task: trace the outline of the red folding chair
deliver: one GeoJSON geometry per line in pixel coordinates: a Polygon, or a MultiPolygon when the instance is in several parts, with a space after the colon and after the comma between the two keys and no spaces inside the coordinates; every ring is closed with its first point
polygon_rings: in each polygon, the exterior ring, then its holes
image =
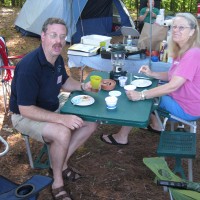
{"type": "Polygon", "coordinates": [[[12,66],[10,61],[16,59],[20,59],[25,55],[12,56],[8,56],[5,40],[4,41],[3,37],[0,37],[0,58],[1,62],[0,63],[1,77],[2,89],[4,101],[4,107],[5,113],[7,110],[7,106],[10,95],[10,89],[11,81],[13,76],[13,72],[15,68],[15,67],[13,64],[12,66]]]}

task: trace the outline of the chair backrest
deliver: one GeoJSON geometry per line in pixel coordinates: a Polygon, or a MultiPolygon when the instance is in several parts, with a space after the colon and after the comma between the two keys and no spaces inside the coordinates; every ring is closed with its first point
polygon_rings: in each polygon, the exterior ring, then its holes
{"type": "MultiPolygon", "coordinates": [[[[121,28],[121,32],[124,37],[124,38],[129,35],[131,35],[132,38],[136,46],[137,46],[140,34],[135,28],[131,27],[122,26],[121,28]]],[[[123,42],[124,44],[124,41],[123,42]]]]}
{"type": "Polygon", "coordinates": [[[3,65],[8,66],[9,64],[8,56],[6,51],[6,47],[4,39],[1,37],[0,38],[0,56],[3,63],[3,65]]]}
{"type": "Polygon", "coordinates": [[[4,37],[0,37],[0,68],[4,69],[6,70],[6,74],[4,74],[3,82],[4,81],[10,81],[12,78],[11,68],[12,70],[16,67],[14,66],[10,66],[9,60],[7,52],[6,44],[4,39],[2,38],[4,37]]]}

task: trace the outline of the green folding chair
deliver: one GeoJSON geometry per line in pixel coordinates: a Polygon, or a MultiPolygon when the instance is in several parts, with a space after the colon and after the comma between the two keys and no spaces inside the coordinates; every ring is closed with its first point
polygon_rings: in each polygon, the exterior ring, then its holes
{"type": "Polygon", "coordinates": [[[144,158],[143,161],[146,166],[156,175],[156,177],[155,181],[163,180],[164,181],[170,181],[177,184],[184,183],[185,186],[186,184],[186,189],[177,189],[172,186],[168,187],[168,189],[170,196],[170,200],[199,200],[200,198],[200,183],[197,183],[185,180],[181,178],[174,174],[168,166],[164,158],[158,157],[152,157],[150,158],[144,158]]]}

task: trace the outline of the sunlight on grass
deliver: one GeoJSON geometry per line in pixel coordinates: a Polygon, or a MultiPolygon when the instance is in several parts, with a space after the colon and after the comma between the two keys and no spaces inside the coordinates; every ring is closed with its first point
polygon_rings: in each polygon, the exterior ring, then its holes
{"type": "Polygon", "coordinates": [[[1,11],[3,16],[5,16],[9,15],[15,11],[11,8],[10,9],[8,8],[2,8],[1,11]]]}
{"type": "Polygon", "coordinates": [[[21,141],[22,137],[20,133],[15,133],[17,134],[13,134],[7,137],[9,138],[7,139],[9,143],[10,146],[15,146],[19,141],[20,139],[21,141]]]}

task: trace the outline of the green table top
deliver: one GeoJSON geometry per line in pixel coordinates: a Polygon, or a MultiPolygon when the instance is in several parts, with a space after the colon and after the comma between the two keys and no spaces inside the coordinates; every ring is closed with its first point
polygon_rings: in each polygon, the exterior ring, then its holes
{"type": "MultiPolygon", "coordinates": [[[[153,99],[144,100],[134,102],[129,100],[128,99],[123,88],[116,84],[115,90],[121,91],[122,95],[118,97],[117,108],[113,110],[107,109],[105,101],[105,97],[109,96],[109,91],[102,90],[97,93],[90,92],[86,92],[78,91],[72,92],[68,100],[61,109],[61,113],[68,114],[73,114],[78,116],[82,118],[83,120],[97,122],[107,124],[115,124],[127,126],[141,127],[145,127],[148,125],[149,121],[150,114],[153,106],[153,99]],[[95,100],[94,104],[87,106],[77,106],[72,104],[71,101],[72,98],[77,95],[83,95],[83,94],[92,96],[95,100]]],[[[94,71],[89,74],[86,80],[86,83],[89,79],[89,75],[99,75],[103,78],[109,78],[109,72],[104,72],[94,71]]],[[[136,88],[137,92],[145,89],[149,89],[157,86],[158,80],[152,80],[152,85],[145,88],[136,88]]]]}

